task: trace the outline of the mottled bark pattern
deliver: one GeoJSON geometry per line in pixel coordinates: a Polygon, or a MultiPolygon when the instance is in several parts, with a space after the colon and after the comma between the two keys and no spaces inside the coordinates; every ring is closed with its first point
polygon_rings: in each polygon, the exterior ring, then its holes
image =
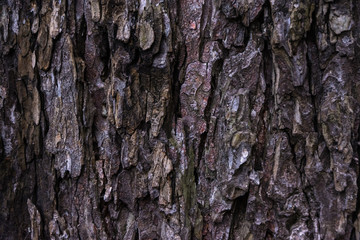
{"type": "Polygon", "coordinates": [[[360,97],[360,0],[165,0],[0,0],[0,239],[295,239],[360,239],[359,187],[360,97]]]}

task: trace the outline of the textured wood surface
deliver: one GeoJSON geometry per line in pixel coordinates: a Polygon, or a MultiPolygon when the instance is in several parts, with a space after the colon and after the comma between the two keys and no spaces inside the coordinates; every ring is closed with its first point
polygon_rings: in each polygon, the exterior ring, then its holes
{"type": "Polygon", "coordinates": [[[360,93],[360,0],[138,0],[0,0],[0,239],[243,239],[247,240],[270,239],[352,239],[360,239],[359,155],[360,93]]]}

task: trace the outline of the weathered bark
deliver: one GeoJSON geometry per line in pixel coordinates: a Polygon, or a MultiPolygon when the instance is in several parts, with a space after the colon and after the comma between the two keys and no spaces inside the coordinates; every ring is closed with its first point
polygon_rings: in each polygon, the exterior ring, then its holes
{"type": "Polygon", "coordinates": [[[1,7],[0,40],[0,239],[302,239],[360,239],[359,189],[360,59],[360,0],[233,0],[164,0],[0,0],[1,7]]]}

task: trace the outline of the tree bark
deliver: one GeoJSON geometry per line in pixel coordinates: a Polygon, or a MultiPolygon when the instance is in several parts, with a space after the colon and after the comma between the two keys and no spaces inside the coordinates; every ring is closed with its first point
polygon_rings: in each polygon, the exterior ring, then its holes
{"type": "Polygon", "coordinates": [[[360,0],[211,0],[86,0],[0,0],[1,13],[0,36],[0,239],[287,239],[360,239],[359,153],[360,97],[360,0]]]}

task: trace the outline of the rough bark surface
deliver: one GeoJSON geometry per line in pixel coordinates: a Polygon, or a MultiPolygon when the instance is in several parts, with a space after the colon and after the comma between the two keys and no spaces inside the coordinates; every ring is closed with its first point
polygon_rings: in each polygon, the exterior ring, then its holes
{"type": "Polygon", "coordinates": [[[259,239],[360,239],[359,189],[360,117],[360,0],[354,0],[40,0],[0,0],[0,239],[259,239]]]}

